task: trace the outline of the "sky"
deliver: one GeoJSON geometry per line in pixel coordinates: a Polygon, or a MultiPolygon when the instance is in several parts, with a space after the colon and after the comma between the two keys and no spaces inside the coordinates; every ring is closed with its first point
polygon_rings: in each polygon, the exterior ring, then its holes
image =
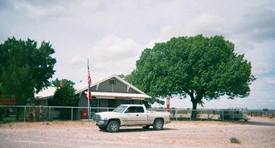
{"type": "MultiPolygon", "coordinates": [[[[217,100],[209,101],[205,102],[204,108],[248,108],[252,109],[271,108],[275,109],[275,14],[275,1],[269,0],[229,0],[205,0],[201,1],[189,0],[92,0],[11,0],[0,0],[0,43],[4,42],[9,37],[13,37],[24,39],[30,38],[39,42],[44,40],[50,42],[55,50],[54,56],[57,60],[55,67],[56,72],[53,78],[64,78],[72,80],[77,83],[86,79],[87,71],[87,58],[90,58],[90,63],[92,78],[99,79],[115,74],[129,74],[135,67],[135,63],[139,58],[143,49],[148,48],[152,48],[156,42],[164,42],[168,40],[172,37],[185,36],[191,36],[202,34],[206,36],[221,35],[235,44],[235,51],[240,54],[245,54],[245,58],[252,63],[252,70],[257,79],[252,83],[250,96],[246,98],[237,98],[234,100],[229,100],[223,97],[217,100]]],[[[173,98],[171,102],[171,107],[191,107],[190,98],[173,98]]]]}

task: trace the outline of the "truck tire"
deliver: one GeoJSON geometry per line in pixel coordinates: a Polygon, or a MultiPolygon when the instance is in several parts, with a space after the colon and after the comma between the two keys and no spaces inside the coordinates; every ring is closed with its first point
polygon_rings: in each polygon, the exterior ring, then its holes
{"type": "Polygon", "coordinates": [[[103,131],[105,131],[107,127],[103,126],[105,127],[101,126],[98,126],[99,129],[103,131]]]}
{"type": "Polygon", "coordinates": [[[154,123],[153,124],[153,129],[158,130],[162,130],[163,128],[164,123],[163,119],[155,119],[154,123]]]}
{"type": "Polygon", "coordinates": [[[120,126],[119,122],[116,120],[112,120],[108,123],[106,131],[107,130],[109,132],[117,132],[119,130],[120,126]]]}
{"type": "Polygon", "coordinates": [[[150,127],[150,125],[147,125],[143,126],[143,129],[149,129],[150,127]]]}

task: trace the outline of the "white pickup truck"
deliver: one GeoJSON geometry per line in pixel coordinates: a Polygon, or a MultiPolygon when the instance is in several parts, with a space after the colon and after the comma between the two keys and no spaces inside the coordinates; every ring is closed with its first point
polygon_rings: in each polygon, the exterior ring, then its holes
{"type": "Polygon", "coordinates": [[[122,104],[110,112],[104,112],[96,113],[93,118],[96,122],[96,124],[101,130],[105,130],[109,132],[116,132],[119,130],[120,126],[141,126],[146,129],[148,129],[152,125],[154,129],[159,130],[163,129],[164,124],[169,123],[170,121],[170,114],[167,112],[159,112],[147,111],[145,106],[144,105],[134,104],[122,104]]]}

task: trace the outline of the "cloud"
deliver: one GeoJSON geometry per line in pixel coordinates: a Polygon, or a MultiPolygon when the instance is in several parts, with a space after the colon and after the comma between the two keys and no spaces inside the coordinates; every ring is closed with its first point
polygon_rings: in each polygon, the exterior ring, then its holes
{"type": "MultiPolygon", "coordinates": [[[[86,79],[86,75],[87,71],[86,66],[87,57],[90,58],[91,69],[95,77],[103,77],[112,74],[129,73],[134,69],[135,63],[144,48],[151,47],[157,42],[168,41],[171,37],[180,36],[191,36],[199,34],[209,35],[222,35],[236,45],[236,52],[244,54],[247,59],[252,62],[253,72],[258,79],[253,83],[251,95],[247,102],[237,101],[235,102],[245,105],[245,103],[249,104],[253,106],[253,99],[259,102],[259,96],[265,96],[267,102],[275,95],[273,92],[275,88],[274,84],[275,58],[275,45],[274,41],[275,37],[275,15],[274,10],[275,2],[270,0],[263,1],[253,0],[249,2],[236,0],[228,1],[215,0],[207,1],[196,1],[182,0],[164,1],[160,0],[150,1],[143,1],[137,0],[129,1],[81,0],[75,0],[71,1],[65,0],[51,0],[47,1],[41,0],[24,0],[0,1],[0,18],[5,21],[0,21],[0,41],[6,40],[9,37],[13,36],[24,39],[29,38],[39,41],[46,40],[51,42],[56,51],[55,56],[57,60],[55,77],[67,78],[76,81],[86,79]]],[[[227,101],[224,104],[228,105],[234,102],[227,101]]],[[[214,101],[212,105],[221,103],[214,101]]]]}
{"type": "Polygon", "coordinates": [[[79,53],[73,56],[67,60],[66,64],[62,64],[72,68],[70,73],[75,77],[79,77],[79,75],[84,75],[80,78],[84,78],[87,72],[86,66],[88,57],[90,61],[91,70],[95,77],[99,77],[100,78],[105,77],[109,75],[116,74],[122,74],[120,73],[126,74],[130,73],[135,67],[135,62],[142,50],[142,46],[133,40],[128,38],[124,39],[114,35],[109,35],[104,37],[95,43],[90,45],[89,49],[84,53],[79,53]],[[80,68],[79,69],[78,73],[74,72],[76,68],[80,68]]]}
{"type": "Polygon", "coordinates": [[[203,14],[197,17],[192,19],[187,23],[186,23],[179,25],[173,25],[165,26],[160,29],[159,35],[156,39],[151,40],[148,46],[152,47],[153,46],[155,42],[164,42],[168,40],[172,37],[183,36],[192,36],[200,34],[203,34],[208,36],[215,35],[223,35],[225,31],[222,27],[225,21],[226,20],[222,17],[217,15],[203,14]]]}
{"type": "Polygon", "coordinates": [[[113,62],[122,60],[126,60],[130,58],[136,58],[139,53],[141,46],[133,40],[131,39],[123,39],[117,36],[113,35],[108,35],[101,40],[96,43],[92,48],[90,52],[93,59],[102,63],[109,63],[109,62],[113,63],[113,62]]]}
{"type": "Polygon", "coordinates": [[[65,12],[65,10],[63,6],[61,5],[51,5],[55,2],[53,1],[48,1],[50,2],[42,1],[27,1],[13,0],[15,1],[11,1],[8,3],[11,9],[16,12],[27,16],[27,17],[44,19],[45,18],[55,17],[56,16],[61,15],[62,12],[65,12]]]}
{"type": "Polygon", "coordinates": [[[82,64],[86,62],[84,57],[78,56],[79,55],[72,57],[72,58],[69,62],[70,65],[77,65],[82,64]]]}
{"type": "Polygon", "coordinates": [[[252,66],[253,72],[254,74],[259,75],[265,74],[271,72],[275,69],[275,61],[274,57],[275,53],[275,45],[273,45],[273,41],[263,41],[265,42],[258,43],[254,42],[250,42],[250,47],[246,50],[245,55],[248,59],[248,60],[252,62],[252,66]]]}
{"type": "Polygon", "coordinates": [[[108,73],[109,74],[114,73],[118,74],[122,73],[127,74],[131,72],[134,69],[135,65],[135,61],[138,57],[139,56],[142,49],[141,45],[140,45],[133,40],[131,39],[123,39],[117,36],[113,35],[110,35],[105,37],[94,45],[90,51],[90,57],[94,63],[95,71],[108,73]]]}
{"type": "Polygon", "coordinates": [[[264,8],[264,9],[252,11],[244,15],[243,17],[246,21],[240,22],[242,23],[238,25],[241,26],[236,29],[236,31],[240,32],[238,33],[245,36],[250,39],[254,41],[258,41],[259,42],[267,40],[274,40],[275,38],[275,27],[274,29],[275,23],[275,10],[273,9],[264,8]]]}

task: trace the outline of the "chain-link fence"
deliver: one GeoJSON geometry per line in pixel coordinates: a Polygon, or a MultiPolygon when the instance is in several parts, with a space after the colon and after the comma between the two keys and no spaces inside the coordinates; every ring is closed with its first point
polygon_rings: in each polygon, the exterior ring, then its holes
{"type": "MultiPolygon", "coordinates": [[[[33,121],[42,121],[63,120],[75,120],[88,119],[88,107],[82,107],[60,106],[0,106],[0,122],[5,122],[22,121],[26,122],[33,121]]],[[[179,108],[171,108],[170,111],[170,116],[172,120],[243,120],[245,121],[249,119],[249,116],[256,116],[267,117],[271,118],[275,117],[275,111],[246,110],[240,109],[219,109],[221,110],[215,109],[199,109],[195,110],[179,108]],[[194,114],[195,118],[192,118],[192,113],[194,114]]],[[[111,111],[115,108],[108,107],[89,107],[91,120],[96,112],[111,111]]],[[[150,108],[149,111],[166,111],[165,108],[150,108]]]]}
{"type": "MultiPolygon", "coordinates": [[[[200,109],[194,110],[190,109],[174,108],[172,109],[170,109],[170,116],[172,120],[242,120],[246,121],[249,119],[247,115],[248,111],[247,110],[233,109],[225,109],[221,110],[217,109],[200,109]],[[194,114],[193,116],[191,115],[194,114]]],[[[153,109],[151,110],[158,111],[167,111],[164,109],[153,109]]]]}
{"type": "MultiPolygon", "coordinates": [[[[88,107],[82,107],[62,106],[0,106],[0,122],[25,121],[23,122],[30,121],[43,121],[62,120],[73,120],[88,119],[88,107]]],[[[99,112],[107,111],[111,111],[115,108],[105,107],[90,107],[90,118],[91,120],[94,114],[94,113],[99,112]]]]}

